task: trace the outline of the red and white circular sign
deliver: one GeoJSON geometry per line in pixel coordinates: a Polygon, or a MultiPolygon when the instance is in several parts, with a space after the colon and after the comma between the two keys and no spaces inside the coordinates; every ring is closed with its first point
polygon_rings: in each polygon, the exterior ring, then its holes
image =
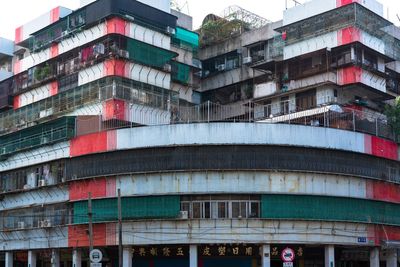
{"type": "Polygon", "coordinates": [[[295,253],[293,249],[289,248],[285,248],[283,251],[282,249],[281,258],[284,262],[293,262],[295,258],[295,253]]]}

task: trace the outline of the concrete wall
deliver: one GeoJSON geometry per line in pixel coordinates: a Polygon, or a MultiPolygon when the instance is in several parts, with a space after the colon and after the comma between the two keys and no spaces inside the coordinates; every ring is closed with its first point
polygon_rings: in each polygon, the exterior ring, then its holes
{"type": "Polygon", "coordinates": [[[14,48],[14,42],[10,40],[0,37],[0,54],[8,55],[9,56],[13,56],[14,48]]]}
{"type": "Polygon", "coordinates": [[[307,18],[313,16],[326,12],[345,5],[349,3],[356,2],[362,5],[381,16],[383,16],[383,5],[375,0],[322,0],[312,0],[314,1],[309,1],[301,5],[298,5],[292,8],[285,10],[283,16],[283,25],[287,25],[307,18]]]}
{"type": "Polygon", "coordinates": [[[234,38],[231,38],[223,42],[213,45],[202,48],[199,52],[199,59],[204,60],[210,58],[230,52],[238,49],[242,50],[242,47],[261,41],[264,41],[272,38],[278,34],[274,29],[280,27],[283,21],[279,21],[277,22],[268,24],[261,28],[253,30],[254,31],[245,32],[239,36],[234,38]]]}
{"type": "Polygon", "coordinates": [[[15,42],[18,43],[27,39],[28,39],[31,34],[40,30],[60,19],[72,13],[72,10],[69,9],[64,7],[56,7],[42,15],[16,29],[15,34],[15,42]]]}
{"type": "Polygon", "coordinates": [[[188,15],[173,9],[171,9],[171,14],[177,17],[178,17],[177,26],[184,28],[188,30],[193,30],[193,19],[192,17],[188,15]]]}
{"type": "Polygon", "coordinates": [[[129,37],[152,45],[158,47],[169,50],[170,48],[170,36],[143,27],[134,23],[130,22],[126,24],[121,20],[108,20],[107,22],[103,22],[91,28],[78,33],[64,40],[52,47],[30,55],[20,61],[16,62],[14,69],[15,74],[25,71],[34,66],[44,62],[55,56],[59,55],[98,39],[106,35],[114,32],[114,25],[123,23],[123,32],[117,32],[121,34],[129,37]],[[57,50],[57,54],[53,52],[57,50]]]}
{"type": "Polygon", "coordinates": [[[170,13],[170,0],[138,0],[138,1],[153,7],[161,10],[165,12],[170,13]]]}

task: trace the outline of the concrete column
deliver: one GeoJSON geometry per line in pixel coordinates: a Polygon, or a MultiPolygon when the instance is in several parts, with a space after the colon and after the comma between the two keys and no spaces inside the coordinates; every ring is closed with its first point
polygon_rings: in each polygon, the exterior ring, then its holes
{"type": "Polygon", "coordinates": [[[133,256],[132,249],[131,247],[124,247],[123,250],[123,267],[132,267],[133,256]]]}
{"type": "Polygon", "coordinates": [[[73,250],[72,261],[72,267],[81,267],[82,263],[82,255],[81,250],[75,249],[73,250]]]}
{"type": "Polygon", "coordinates": [[[325,248],[325,267],[334,267],[335,265],[334,245],[326,245],[325,248]]]}
{"type": "Polygon", "coordinates": [[[37,255],[35,251],[28,251],[28,267],[36,267],[37,257],[37,255]]]}
{"type": "Polygon", "coordinates": [[[193,267],[197,267],[198,265],[198,254],[197,245],[190,245],[190,249],[189,253],[190,259],[190,265],[188,266],[193,267]]]}
{"type": "Polygon", "coordinates": [[[269,267],[271,266],[270,251],[270,245],[264,244],[266,245],[262,245],[262,250],[261,248],[262,253],[261,258],[262,256],[262,267],[269,267]]]}
{"type": "Polygon", "coordinates": [[[5,267],[13,267],[13,252],[6,252],[5,255],[5,267]]]}
{"type": "Polygon", "coordinates": [[[53,267],[60,267],[60,255],[58,250],[54,249],[52,250],[51,265],[53,267]]]}
{"type": "Polygon", "coordinates": [[[399,265],[397,264],[398,260],[397,249],[388,249],[387,252],[387,258],[386,267],[396,267],[399,265]]]}
{"type": "Polygon", "coordinates": [[[370,253],[370,267],[379,267],[380,262],[379,255],[379,248],[375,247],[377,248],[373,248],[370,253]]]}

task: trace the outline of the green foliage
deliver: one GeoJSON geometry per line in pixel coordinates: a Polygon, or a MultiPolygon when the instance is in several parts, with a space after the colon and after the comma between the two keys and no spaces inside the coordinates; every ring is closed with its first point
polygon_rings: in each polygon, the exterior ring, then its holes
{"type": "Polygon", "coordinates": [[[395,104],[393,105],[387,105],[385,109],[385,113],[388,118],[389,125],[391,126],[396,136],[396,139],[399,143],[400,139],[400,97],[399,97],[395,100],[395,104]]]}

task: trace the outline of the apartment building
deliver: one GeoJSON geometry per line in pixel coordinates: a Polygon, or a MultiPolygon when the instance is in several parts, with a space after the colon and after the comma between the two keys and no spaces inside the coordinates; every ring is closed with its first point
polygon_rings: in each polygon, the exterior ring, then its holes
{"type": "Polygon", "coordinates": [[[59,7],[18,28],[11,53],[0,39],[0,62],[11,62],[13,72],[0,83],[0,266],[75,266],[99,266],[89,255],[91,249],[101,250],[101,266],[124,266],[153,267],[176,266],[186,267],[371,266],[399,267],[400,241],[400,161],[398,140],[383,109],[398,96],[400,30],[383,17],[383,6],[376,1],[316,0],[285,10],[281,21],[271,22],[239,7],[230,7],[220,15],[208,14],[199,30],[193,32],[192,17],[171,9],[169,1],[149,0],[84,0],[81,8],[74,11],[59,7]]]}

